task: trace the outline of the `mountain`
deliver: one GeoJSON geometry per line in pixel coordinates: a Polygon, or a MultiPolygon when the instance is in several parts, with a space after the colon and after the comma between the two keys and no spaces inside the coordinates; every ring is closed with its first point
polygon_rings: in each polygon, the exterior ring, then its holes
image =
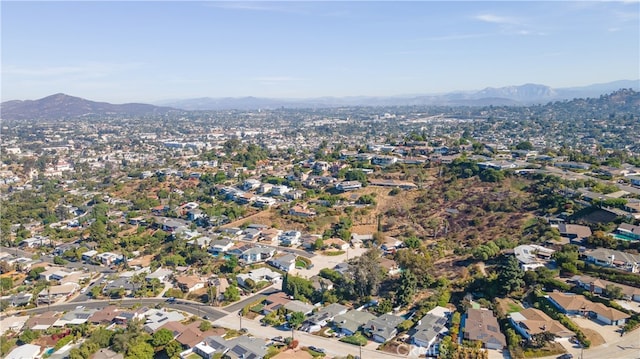
{"type": "Polygon", "coordinates": [[[104,102],[96,102],[60,93],[36,100],[16,100],[4,102],[0,105],[0,111],[2,119],[9,120],[34,119],[40,119],[55,120],[67,118],[90,116],[122,115],[127,116],[158,115],[164,114],[176,110],[169,107],[160,107],[148,104],[135,103],[117,104],[112,104],[104,102]]]}
{"type": "Polygon", "coordinates": [[[63,94],[57,94],[37,100],[18,100],[3,102],[0,106],[0,117],[7,120],[24,119],[60,119],[74,117],[115,115],[124,116],[162,115],[172,111],[189,110],[245,110],[285,108],[314,108],[352,106],[435,106],[439,105],[458,106],[518,106],[534,104],[545,104],[549,102],[579,98],[597,98],[602,95],[611,93],[622,88],[640,91],[640,80],[623,80],[614,82],[578,87],[555,89],[541,84],[528,84],[495,88],[490,87],[477,91],[456,92],[434,95],[414,95],[381,97],[365,96],[341,97],[324,97],[300,99],[284,99],[249,97],[231,98],[212,98],[208,97],[165,101],[157,106],[139,103],[113,104],[102,102],[96,102],[63,94]]]}
{"type": "Polygon", "coordinates": [[[623,88],[631,88],[637,91],[640,90],[640,80],[624,80],[580,87],[555,89],[541,84],[528,84],[495,88],[490,87],[477,91],[454,92],[437,95],[420,95],[385,97],[369,97],[365,96],[343,97],[328,97],[297,99],[283,99],[248,97],[236,98],[213,98],[207,97],[194,99],[172,100],[166,101],[159,104],[187,110],[213,110],[236,109],[243,110],[264,108],[269,109],[282,107],[291,108],[335,107],[344,106],[414,106],[437,105],[467,106],[512,105],[544,104],[552,101],[565,100],[576,98],[596,97],[623,88]]]}

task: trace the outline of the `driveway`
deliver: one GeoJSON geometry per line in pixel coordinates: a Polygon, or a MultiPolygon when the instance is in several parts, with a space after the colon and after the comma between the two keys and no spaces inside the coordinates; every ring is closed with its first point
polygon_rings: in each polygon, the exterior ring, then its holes
{"type": "MultiPolygon", "coordinates": [[[[294,338],[299,340],[299,346],[314,346],[325,349],[328,355],[332,357],[344,357],[350,354],[356,356],[360,355],[360,348],[357,346],[341,342],[333,338],[327,338],[300,331],[295,331],[294,338]]],[[[290,330],[281,330],[273,327],[263,326],[256,320],[251,320],[243,317],[242,322],[242,327],[247,328],[249,334],[253,336],[268,339],[277,336],[287,337],[292,335],[290,330]]],[[[362,349],[362,358],[371,359],[380,359],[405,358],[407,357],[369,349],[369,346],[362,349]]],[[[238,329],[241,321],[235,312],[215,321],[214,324],[223,327],[234,329],[238,329]]]]}
{"type": "Polygon", "coordinates": [[[291,273],[294,275],[299,276],[305,278],[309,278],[313,276],[318,275],[321,269],[326,268],[332,269],[338,264],[346,261],[353,258],[360,256],[368,250],[368,248],[350,248],[343,254],[335,256],[330,256],[319,254],[311,258],[311,262],[313,263],[314,267],[310,269],[294,269],[291,273]]]}
{"type": "Polygon", "coordinates": [[[606,343],[613,343],[619,340],[621,334],[617,331],[620,329],[618,326],[608,325],[602,325],[592,320],[586,318],[578,317],[572,317],[571,320],[575,322],[579,327],[583,328],[587,328],[595,331],[602,336],[606,343]]]}

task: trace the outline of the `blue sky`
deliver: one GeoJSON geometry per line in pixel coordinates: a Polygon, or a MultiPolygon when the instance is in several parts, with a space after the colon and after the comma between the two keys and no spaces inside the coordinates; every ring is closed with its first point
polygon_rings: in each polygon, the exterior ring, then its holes
{"type": "Polygon", "coordinates": [[[55,2],[1,1],[2,37],[2,101],[14,99],[35,99],[61,92],[98,101],[121,102],[147,102],[198,97],[233,97],[250,96],[280,98],[336,96],[428,94],[533,83],[564,87],[640,78],[640,3],[636,1],[614,2],[532,1],[472,2],[450,1],[377,2],[369,1],[341,2],[330,1],[316,2],[173,2],[163,1],[55,2]]]}

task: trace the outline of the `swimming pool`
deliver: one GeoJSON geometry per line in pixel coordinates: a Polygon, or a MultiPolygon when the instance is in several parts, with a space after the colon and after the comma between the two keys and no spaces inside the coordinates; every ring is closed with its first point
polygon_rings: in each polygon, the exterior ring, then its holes
{"type": "Polygon", "coordinates": [[[613,234],[613,237],[619,240],[628,241],[638,241],[638,239],[627,236],[623,234],[618,233],[614,233],[616,234],[613,234]]]}

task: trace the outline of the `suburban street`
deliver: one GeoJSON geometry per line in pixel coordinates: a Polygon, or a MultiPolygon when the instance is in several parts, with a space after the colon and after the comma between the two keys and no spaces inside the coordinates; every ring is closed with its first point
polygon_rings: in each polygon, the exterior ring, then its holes
{"type": "MultiPolygon", "coordinates": [[[[332,357],[337,356],[343,357],[349,354],[356,356],[360,354],[360,348],[354,345],[340,342],[335,338],[327,338],[299,331],[295,331],[294,338],[300,341],[299,346],[314,346],[325,349],[328,355],[332,357]]],[[[247,328],[249,333],[254,336],[269,339],[278,336],[286,337],[291,335],[291,330],[282,330],[272,327],[266,326],[262,326],[260,321],[242,318],[242,328],[247,328]]],[[[374,343],[362,348],[362,358],[373,359],[385,359],[403,357],[402,355],[396,355],[375,350],[378,344],[374,343]]],[[[240,330],[240,318],[237,313],[232,313],[213,322],[216,325],[232,329],[240,330]]]]}

